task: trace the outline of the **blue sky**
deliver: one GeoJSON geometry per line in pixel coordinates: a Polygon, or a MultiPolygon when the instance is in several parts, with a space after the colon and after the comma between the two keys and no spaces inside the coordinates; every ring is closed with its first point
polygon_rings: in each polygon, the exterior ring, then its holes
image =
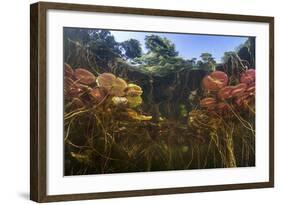
{"type": "Polygon", "coordinates": [[[185,34],[158,33],[142,32],[120,31],[110,31],[114,36],[116,41],[121,42],[133,38],[139,40],[142,46],[143,51],[145,52],[147,51],[145,47],[144,40],[145,36],[148,35],[155,34],[167,38],[175,44],[176,49],[181,57],[188,59],[195,58],[199,59],[201,54],[205,52],[211,53],[217,62],[220,62],[223,56],[225,51],[234,51],[240,44],[245,42],[249,38],[245,37],[223,36],[207,35],[185,34]]]}

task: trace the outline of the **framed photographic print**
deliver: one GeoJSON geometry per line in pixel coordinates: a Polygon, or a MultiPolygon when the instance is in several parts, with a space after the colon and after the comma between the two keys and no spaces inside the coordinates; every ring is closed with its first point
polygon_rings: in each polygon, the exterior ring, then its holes
{"type": "Polygon", "coordinates": [[[43,202],[184,193],[274,187],[274,18],[270,17],[133,8],[39,2],[31,5],[31,56],[31,103],[30,107],[31,127],[31,171],[30,196],[33,201],[43,202]]]}

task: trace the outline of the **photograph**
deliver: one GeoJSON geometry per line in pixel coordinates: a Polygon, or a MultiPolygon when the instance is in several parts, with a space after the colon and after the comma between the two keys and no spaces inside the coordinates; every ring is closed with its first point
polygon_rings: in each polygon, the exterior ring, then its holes
{"type": "Polygon", "coordinates": [[[126,173],[221,168],[254,167],[256,163],[255,151],[255,36],[239,36],[192,33],[180,33],[148,31],[113,30],[101,28],[91,28],[63,27],[63,71],[64,83],[63,110],[64,176],[126,173]]]}

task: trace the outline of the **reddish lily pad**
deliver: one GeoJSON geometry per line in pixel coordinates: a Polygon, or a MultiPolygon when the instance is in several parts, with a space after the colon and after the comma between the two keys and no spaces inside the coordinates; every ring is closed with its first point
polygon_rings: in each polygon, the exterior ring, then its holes
{"type": "Polygon", "coordinates": [[[68,97],[79,97],[77,96],[83,92],[83,87],[79,84],[74,82],[71,78],[67,77],[65,77],[64,80],[64,84],[65,96],[68,97]]]}
{"type": "Polygon", "coordinates": [[[234,96],[232,96],[233,86],[226,86],[219,90],[218,95],[218,97],[222,100],[230,99],[230,98],[234,96]]]}
{"type": "Polygon", "coordinates": [[[215,71],[211,73],[211,74],[204,77],[202,83],[203,81],[203,85],[204,89],[212,91],[217,91],[227,85],[228,82],[228,78],[227,74],[221,71],[215,71]]]}
{"type": "Polygon", "coordinates": [[[245,105],[245,103],[249,100],[250,96],[246,93],[244,95],[240,96],[240,97],[235,99],[235,104],[239,106],[241,106],[245,105]]]}
{"type": "Polygon", "coordinates": [[[216,107],[217,112],[221,114],[226,114],[230,109],[230,108],[229,104],[224,102],[221,102],[217,104],[216,107]]]}
{"type": "Polygon", "coordinates": [[[249,95],[254,95],[255,94],[255,90],[256,90],[255,84],[253,84],[249,86],[248,87],[246,90],[247,93],[249,93],[249,95]]]}
{"type": "Polygon", "coordinates": [[[212,108],[216,106],[216,100],[214,98],[209,97],[202,99],[200,102],[200,106],[204,108],[212,108]]]}
{"type": "Polygon", "coordinates": [[[233,89],[231,93],[233,97],[238,97],[242,95],[246,90],[247,88],[247,84],[243,83],[240,83],[235,86],[233,86],[233,89]]]}
{"type": "Polygon", "coordinates": [[[251,84],[253,85],[248,86],[244,93],[237,97],[235,101],[235,103],[239,106],[241,106],[247,104],[251,101],[253,100],[253,96],[255,95],[255,84],[251,84]]]}
{"type": "Polygon", "coordinates": [[[83,68],[77,68],[74,73],[75,77],[79,82],[84,84],[89,85],[93,84],[95,82],[96,78],[91,72],[83,68]]]}
{"type": "Polygon", "coordinates": [[[91,98],[93,99],[94,103],[98,104],[105,100],[107,95],[106,92],[107,94],[106,90],[100,87],[96,87],[92,89],[90,93],[91,98]]]}
{"type": "Polygon", "coordinates": [[[69,88],[71,86],[75,84],[74,80],[69,77],[64,77],[64,86],[65,88],[69,88]]]}
{"type": "Polygon", "coordinates": [[[224,102],[221,102],[217,104],[216,108],[221,110],[222,108],[222,110],[229,109],[229,104],[224,102]]]}
{"type": "Polygon", "coordinates": [[[250,69],[248,70],[243,73],[242,74],[240,78],[240,82],[243,83],[250,84],[254,82],[255,82],[255,69],[250,69]]]}
{"type": "Polygon", "coordinates": [[[77,86],[73,86],[71,87],[70,87],[68,91],[68,95],[71,97],[78,97],[79,95],[80,94],[81,94],[83,90],[77,86]]]}

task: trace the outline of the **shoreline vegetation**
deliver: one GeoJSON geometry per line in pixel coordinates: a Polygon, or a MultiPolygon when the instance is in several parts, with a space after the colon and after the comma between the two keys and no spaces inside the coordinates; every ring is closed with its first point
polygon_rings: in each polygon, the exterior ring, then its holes
{"type": "Polygon", "coordinates": [[[244,44],[238,46],[237,51],[226,51],[221,63],[217,63],[210,53],[202,53],[201,59],[185,59],[179,56],[175,45],[169,39],[154,35],[147,35],[145,39],[145,46],[149,52],[143,53],[139,41],[135,39],[129,39],[120,43],[115,41],[109,30],[82,29],[76,28],[64,28],[64,158],[64,175],[77,175],[176,170],[217,168],[242,167],[255,166],[255,39],[250,37],[244,44]]]}

